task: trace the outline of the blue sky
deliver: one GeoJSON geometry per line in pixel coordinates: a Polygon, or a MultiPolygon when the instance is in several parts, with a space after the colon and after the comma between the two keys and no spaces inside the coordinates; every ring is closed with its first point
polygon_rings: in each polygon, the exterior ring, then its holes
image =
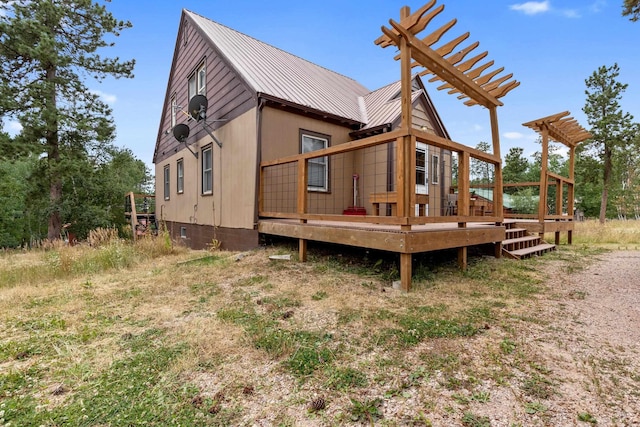
{"type": "MultiPolygon", "coordinates": [[[[373,43],[390,18],[398,19],[400,8],[405,5],[417,10],[427,0],[329,0],[315,1],[265,0],[203,1],[112,0],[107,6],[116,18],[131,20],[133,28],[124,32],[104,54],[137,61],[134,79],[108,79],[101,83],[89,81],[88,86],[101,94],[112,107],[117,128],[116,145],[130,149],[150,167],[182,8],[186,8],[239,31],[352,78],[373,90],[399,79],[399,63],[393,60],[393,48],[382,49],[373,43]]],[[[471,33],[470,41],[481,41],[477,52],[488,50],[490,59],[522,83],[502,99],[505,105],[498,109],[503,157],[513,145],[523,147],[527,156],[537,151],[536,134],[520,124],[528,121],[567,110],[588,130],[588,124],[582,111],[585,101],[585,80],[600,66],[618,64],[621,70],[619,81],[630,84],[620,105],[640,122],[640,22],[634,23],[621,16],[622,0],[572,0],[518,1],[438,0],[446,9],[426,31],[454,18],[459,22],[446,36],[448,40],[467,31],[471,33]]],[[[454,96],[436,90],[438,83],[427,83],[428,90],[453,140],[473,146],[480,141],[490,141],[489,113],[482,106],[467,107],[454,96]]],[[[4,123],[8,130],[12,123],[4,123]]]]}

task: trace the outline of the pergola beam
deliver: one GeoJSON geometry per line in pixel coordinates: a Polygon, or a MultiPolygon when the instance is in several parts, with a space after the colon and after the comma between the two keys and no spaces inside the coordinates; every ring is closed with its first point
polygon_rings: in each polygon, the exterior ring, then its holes
{"type": "MultiPolygon", "coordinates": [[[[491,71],[487,71],[495,62],[489,61],[476,67],[479,62],[489,54],[485,51],[465,61],[463,60],[479,46],[479,42],[475,42],[458,51],[453,53],[471,35],[466,32],[437,47],[435,46],[457,22],[456,18],[447,22],[426,36],[419,38],[418,34],[426,28],[432,20],[444,10],[443,5],[434,8],[436,1],[432,0],[413,14],[403,14],[399,22],[390,19],[391,28],[381,27],[383,35],[374,42],[382,47],[396,46],[400,49],[402,40],[411,51],[411,68],[421,66],[425,68],[419,75],[436,74],[428,81],[433,82],[439,80],[446,82],[437,90],[448,90],[449,95],[459,93],[458,99],[469,98],[464,105],[482,105],[490,109],[504,104],[499,99],[518,86],[520,82],[512,80],[513,74],[499,75],[504,71],[504,67],[491,71]]],[[[402,52],[393,58],[399,61],[402,52]]]]}

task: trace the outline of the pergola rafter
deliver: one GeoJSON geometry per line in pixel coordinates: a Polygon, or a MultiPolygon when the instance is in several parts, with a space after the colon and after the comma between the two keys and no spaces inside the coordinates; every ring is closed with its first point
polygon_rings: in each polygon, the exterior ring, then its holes
{"type": "MultiPolygon", "coordinates": [[[[390,20],[391,28],[382,27],[383,35],[374,42],[384,48],[391,46],[401,47],[401,39],[405,40],[411,51],[411,68],[420,66],[425,68],[419,75],[435,74],[429,82],[445,81],[437,90],[448,90],[449,94],[459,94],[458,99],[471,98],[464,102],[467,106],[482,105],[490,109],[504,104],[499,99],[521,84],[516,80],[512,80],[513,74],[499,75],[504,71],[504,67],[487,72],[495,61],[490,61],[479,64],[489,53],[485,51],[465,60],[479,46],[479,42],[475,42],[453,53],[470,35],[469,31],[436,47],[445,34],[455,26],[457,20],[453,19],[424,37],[418,38],[418,34],[427,28],[431,21],[444,10],[444,5],[436,6],[436,0],[432,0],[417,11],[404,17],[398,22],[390,20]]],[[[398,54],[394,59],[400,60],[402,55],[398,54]]]]}
{"type": "Polygon", "coordinates": [[[570,116],[570,111],[563,112],[538,119],[522,124],[541,134],[547,129],[549,138],[570,147],[575,147],[580,143],[592,137],[591,133],[587,131],[579,124],[577,120],[570,116]]]}

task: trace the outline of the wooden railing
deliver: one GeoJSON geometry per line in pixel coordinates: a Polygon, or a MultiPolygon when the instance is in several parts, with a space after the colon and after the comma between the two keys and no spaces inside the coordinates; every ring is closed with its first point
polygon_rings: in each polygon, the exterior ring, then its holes
{"type": "Polygon", "coordinates": [[[573,220],[574,200],[574,180],[568,178],[552,172],[547,172],[540,182],[507,183],[503,184],[504,189],[513,188],[537,187],[539,196],[537,213],[527,214],[515,212],[511,213],[505,213],[504,218],[529,219],[536,219],[540,222],[551,220],[562,220],[569,221],[573,220]],[[548,196],[552,193],[551,188],[555,194],[554,200],[549,204],[548,196]]]}
{"type": "MultiPolygon", "coordinates": [[[[264,218],[285,218],[290,219],[358,222],[397,225],[405,229],[413,225],[451,222],[463,226],[469,222],[502,222],[502,197],[497,197],[490,216],[474,214],[470,209],[470,161],[474,159],[491,164],[498,172],[502,162],[498,157],[417,129],[400,129],[360,140],[352,141],[315,151],[262,162],[260,168],[259,215],[264,218]],[[416,194],[416,142],[455,153],[446,167],[448,175],[439,177],[449,182],[438,184],[439,196],[434,195],[429,189],[429,195],[416,194]],[[328,157],[328,187],[324,192],[310,189],[308,183],[309,160],[328,157]],[[367,215],[350,215],[343,213],[352,203],[354,197],[352,176],[358,176],[358,197],[361,205],[367,205],[367,215]],[[453,162],[457,162],[457,209],[453,212],[445,206],[452,178],[451,174],[453,162]],[[376,204],[393,204],[395,208],[391,215],[371,215],[373,208],[371,201],[372,194],[376,194],[376,204]],[[425,205],[425,195],[437,207],[424,206],[428,216],[416,215],[416,205],[425,205]],[[383,193],[392,194],[387,201],[381,198],[383,193]]],[[[492,193],[502,195],[502,184],[496,179],[492,193]]]]}

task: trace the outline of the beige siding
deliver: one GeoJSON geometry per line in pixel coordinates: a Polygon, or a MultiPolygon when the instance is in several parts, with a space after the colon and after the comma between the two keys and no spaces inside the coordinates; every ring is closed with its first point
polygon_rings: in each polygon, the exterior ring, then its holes
{"type": "MultiPolygon", "coordinates": [[[[197,160],[186,148],[179,151],[156,165],[158,196],[157,211],[163,218],[174,222],[234,228],[254,229],[254,221],[257,167],[256,169],[256,110],[253,109],[215,131],[215,135],[224,145],[220,149],[205,131],[201,130],[196,133],[197,142],[189,147],[200,155],[197,160]],[[208,146],[213,146],[213,195],[202,195],[201,150],[208,146]],[[170,201],[163,200],[163,171],[166,164],[170,165],[171,175],[171,188],[170,201]],[[181,158],[184,162],[184,194],[177,194],[177,162],[181,158]]],[[[198,128],[193,123],[192,128],[198,128]]]]}
{"type": "MultiPolygon", "coordinates": [[[[331,146],[342,144],[350,140],[349,134],[352,129],[270,107],[264,107],[262,115],[262,161],[268,161],[300,153],[300,131],[304,130],[330,136],[331,146]]],[[[309,192],[308,213],[340,213],[351,204],[352,194],[351,178],[354,171],[353,154],[347,153],[330,160],[329,183],[330,189],[329,193],[309,192]]],[[[277,179],[266,180],[279,188],[281,194],[278,201],[278,211],[296,212],[296,179],[295,170],[293,166],[277,179]],[[293,190],[285,192],[281,191],[284,186],[293,190]]],[[[265,188],[266,195],[279,190],[275,188],[265,188]]],[[[270,211],[270,205],[266,202],[264,209],[270,211]]]]}

